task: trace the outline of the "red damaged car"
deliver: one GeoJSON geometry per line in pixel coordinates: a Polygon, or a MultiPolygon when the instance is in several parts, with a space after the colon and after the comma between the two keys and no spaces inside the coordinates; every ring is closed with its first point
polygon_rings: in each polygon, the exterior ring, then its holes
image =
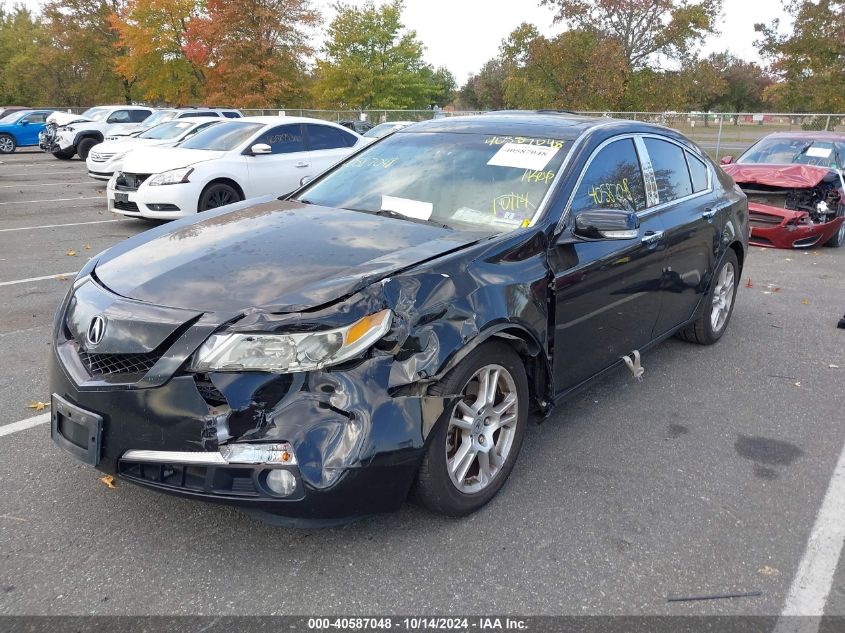
{"type": "Polygon", "coordinates": [[[838,247],[845,243],[845,180],[842,169],[845,164],[845,135],[826,132],[811,133],[778,133],[767,136],[751,147],[735,163],[730,155],[722,159],[723,168],[747,195],[751,230],[750,243],[758,246],[782,248],[807,248],[819,245],[838,247]]]}

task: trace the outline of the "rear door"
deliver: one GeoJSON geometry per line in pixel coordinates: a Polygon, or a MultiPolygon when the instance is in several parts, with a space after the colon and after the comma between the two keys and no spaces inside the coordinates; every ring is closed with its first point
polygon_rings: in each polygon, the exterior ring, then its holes
{"type": "Polygon", "coordinates": [[[719,212],[728,202],[717,197],[713,187],[715,176],[708,164],[680,143],[657,135],[643,135],[643,143],[654,171],[657,186],[658,204],[648,212],[660,217],[664,226],[667,249],[667,259],[661,286],[661,312],[654,333],[656,337],[669,332],[690,319],[705,295],[716,261],[724,214],[719,212]]]}
{"type": "Polygon", "coordinates": [[[311,163],[307,175],[312,177],[324,171],[348,155],[359,138],[351,133],[333,126],[314,124],[305,124],[305,129],[311,163]]]}
{"type": "Polygon", "coordinates": [[[549,261],[554,277],[553,287],[555,312],[553,362],[557,392],[565,392],[620,361],[620,357],[649,344],[659,311],[659,290],[665,254],[662,223],[659,215],[646,213],[654,201],[653,183],[647,188],[648,163],[640,160],[642,149],[634,135],[608,140],[593,153],[580,177],[566,217],[567,226],[550,251],[549,261]],[[637,238],[626,240],[584,240],[573,235],[571,229],[578,214],[583,211],[609,208],[629,210],[639,214],[641,224],[637,238]]]}
{"type": "Polygon", "coordinates": [[[302,125],[297,123],[277,126],[266,130],[251,145],[264,144],[271,146],[271,154],[253,155],[246,150],[249,175],[249,189],[246,193],[248,197],[267,195],[281,196],[298,188],[300,180],[311,172],[309,152],[306,147],[302,125]]]}

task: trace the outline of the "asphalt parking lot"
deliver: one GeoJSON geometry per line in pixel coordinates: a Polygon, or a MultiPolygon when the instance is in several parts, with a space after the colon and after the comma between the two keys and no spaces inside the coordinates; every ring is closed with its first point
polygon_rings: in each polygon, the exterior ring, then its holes
{"type": "MultiPolygon", "coordinates": [[[[51,443],[48,423],[0,435],[0,614],[486,614],[736,614],[775,615],[781,613],[802,561],[807,561],[809,539],[845,443],[845,330],[835,328],[845,309],[845,248],[791,252],[753,248],[749,255],[730,328],[720,344],[704,349],[672,339],[644,356],[645,376],[641,383],[620,370],[529,429],[520,459],[507,486],[486,508],[465,520],[443,520],[408,504],[399,514],[369,518],[342,528],[306,531],[270,527],[231,509],[164,496],[123,483],[109,490],[94,471],[76,462],[51,443]],[[760,594],[725,600],[668,602],[669,597],[697,597],[727,593],[760,594]]],[[[28,405],[50,401],[46,373],[52,315],[73,277],[88,257],[151,226],[139,221],[109,217],[102,184],[88,179],[82,161],[59,161],[46,154],[25,151],[1,158],[0,177],[0,426],[43,415],[28,405]]],[[[845,616],[845,566],[824,549],[821,561],[836,570],[824,613],[845,616]]],[[[833,518],[845,524],[845,506],[833,518]]]]}

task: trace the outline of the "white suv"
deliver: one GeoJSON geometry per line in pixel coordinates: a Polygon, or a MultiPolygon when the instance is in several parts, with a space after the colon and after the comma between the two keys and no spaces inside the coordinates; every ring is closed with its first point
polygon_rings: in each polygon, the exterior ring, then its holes
{"type": "Polygon", "coordinates": [[[173,120],[203,117],[233,118],[242,118],[242,113],[237,109],[218,108],[186,107],[184,108],[168,108],[157,110],[147,119],[140,123],[129,123],[112,126],[109,130],[105,140],[117,140],[148,129],[161,123],[173,120]]]}
{"type": "Polygon", "coordinates": [[[62,112],[55,112],[48,117],[46,127],[39,135],[39,146],[46,152],[52,153],[56,158],[67,160],[78,154],[84,161],[93,147],[103,141],[109,129],[117,124],[132,123],[140,123],[153,114],[154,109],[149,107],[121,105],[93,107],[79,115],[62,112]]]}

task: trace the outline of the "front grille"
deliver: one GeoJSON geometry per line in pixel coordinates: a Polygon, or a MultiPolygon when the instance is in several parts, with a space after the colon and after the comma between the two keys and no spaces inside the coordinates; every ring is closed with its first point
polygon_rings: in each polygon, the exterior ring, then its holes
{"type": "Polygon", "coordinates": [[[115,182],[115,189],[122,191],[136,191],[145,180],[149,178],[151,174],[136,174],[119,172],[115,182]]]}
{"type": "Polygon", "coordinates": [[[161,354],[156,352],[135,354],[97,354],[79,350],[79,357],[89,374],[94,378],[105,378],[118,375],[123,377],[133,375],[143,377],[157,362],[161,358],[161,354]]]}
{"type": "Polygon", "coordinates": [[[779,225],[784,221],[782,217],[751,211],[753,212],[749,212],[749,221],[752,226],[756,226],[762,228],[767,228],[779,225]]]}
{"type": "Polygon", "coordinates": [[[126,202],[114,201],[113,204],[114,208],[124,211],[138,213],[139,209],[137,203],[133,202],[126,202]]]}
{"type": "Polygon", "coordinates": [[[107,153],[91,152],[90,157],[93,162],[101,162],[99,163],[105,162],[109,160],[115,156],[115,153],[107,153]]]}

